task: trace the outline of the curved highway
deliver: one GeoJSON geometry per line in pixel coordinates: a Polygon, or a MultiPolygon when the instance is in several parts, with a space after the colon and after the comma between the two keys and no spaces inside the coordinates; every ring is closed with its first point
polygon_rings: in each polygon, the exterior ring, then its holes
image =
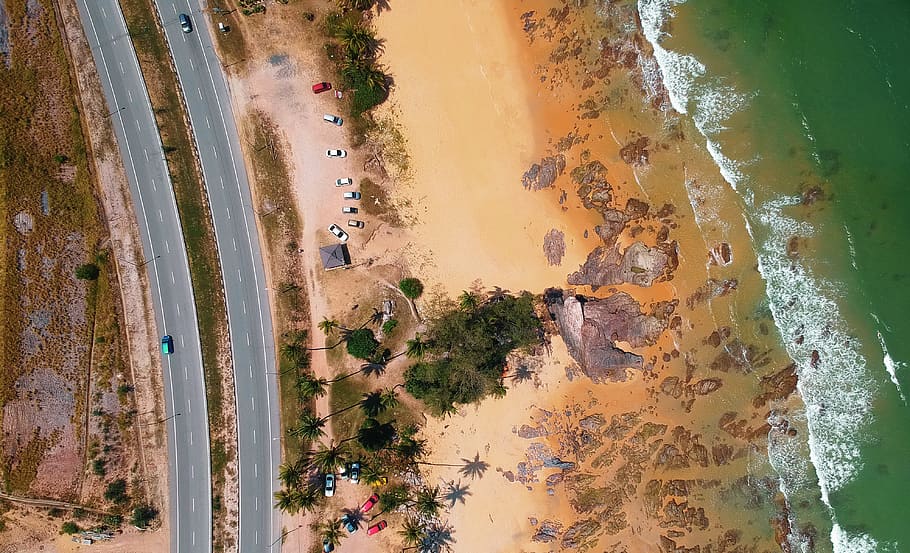
{"type": "Polygon", "coordinates": [[[173,336],[175,352],[162,358],[167,416],[159,422],[168,426],[171,551],[185,553],[211,553],[211,486],[208,420],[200,341],[192,287],[180,221],[159,134],[145,85],[117,0],[76,0],[81,20],[97,67],[128,178],[146,261],[134,264],[147,267],[159,332],[173,336]]]}
{"type": "Polygon", "coordinates": [[[198,3],[186,0],[155,0],[177,71],[198,152],[215,229],[226,300],[234,372],[237,418],[239,488],[239,528],[238,545],[241,552],[280,551],[280,519],[273,507],[273,493],[278,489],[277,472],[280,453],[277,383],[275,375],[275,353],[264,271],[248,180],[230,102],[230,96],[220,60],[216,56],[206,18],[198,3]],[[192,32],[183,32],[178,14],[187,14],[192,24],[192,32]]]}

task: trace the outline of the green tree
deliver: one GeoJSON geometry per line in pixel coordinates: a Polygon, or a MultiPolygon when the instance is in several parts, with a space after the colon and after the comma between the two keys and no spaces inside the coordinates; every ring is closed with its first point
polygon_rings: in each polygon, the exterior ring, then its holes
{"type": "Polygon", "coordinates": [[[131,524],[142,529],[147,528],[157,517],[159,513],[157,509],[150,505],[141,505],[134,508],[131,519],[131,524]]]}
{"type": "Polygon", "coordinates": [[[423,292],[423,284],[419,279],[411,277],[403,279],[399,282],[399,288],[406,297],[413,300],[419,297],[423,292]]]}
{"type": "Polygon", "coordinates": [[[350,355],[360,359],[369,359],[375,352],[379,345],[375,338],[371,329],[362,328],[353,331],[348,338],[347,343],[347,350],[350,355]]]}
{"type": "Polygon", "coordinates": [[[281,344],[279,351],[282,360],[295,367],[303,368],[309,365],[309,355],[305,346],[297,342],[286,342],[281,344]]]}
{"type": "Polygon", "coordinates": [[[61,533],[70,535],[75,534],[81,531],[81,529],[76,523],[71,521],[63,522],[61,529],[61,533]]]}
{"type": "Polygon", "coordinates": [[[357,442],[367,451],[378,451],[390,445],[394,440],[396,431],[394,426],[390,423],[381,423],[373,418],[367,418],[363,423],[356,435],[357,442]]]}
{"type": "Polygon", "coordinates": [[[420,334],[416,334],[414,338],[406,341],[406,347],[405,354],[408,358],[419,359],[423,358],[427,351],[429,346],[427,342],[423,340],[420,334]]]}
{"type": "Polygon", "coordinates": [[[438,486],[428,487],[430,486],[421,489],[417,492],[414,503],[415,510],[422,515],[429,518],[435,518],[443,507],[440,497],[440,490],[438,486]]]}
{"type": "Polygon", "coordinates": [[[323,378],[319,378],[310,373],[306,373],[297,378],[296,384],[297,390],[301,401],[307,401],[311,399],[325,396],[329,390],[327,388],[330,382],[323,378]]]}
{"type": "Polygon", "coordinates": [[[318,533],[322,540],[331,544],[336,547],[340,545],[342,538],[346,537],[346,535],[342,530],[340,519],[333,519],[322,522],[317,528],[318,533]]]}
{"type": "Polygon", "coordinates": [[[297,425],[287,430],[289,434],[302,438],[309,441],[314,441],[319,439],[325,435],[324,428],[328,418],[321,418],[310,411],[305,411],[300,414],[297,425]]]}
{"type": "Polygon", "coordinates": [[[75,276],[81,280],[89,280],[93,281],[97,279],[100,273],[99,267],[93,263],[87,263],[77,267],[75,271],[75,276]]]}
{"type": "Polygon", "coordinates": [[[390,319],[384,323],[383,322],[382,328],[382,332],[387,335],[392,333],[399,323],[396,319],[390,319]]]}
{"type": "Polygon", "coordinates": [[[326,473],[334,472],[338,467],[343,465],[347,459],[348,455],[346,450],[343,444],[333,444],[329,446],[325,446],[311,453],[311,462],[314,467],[321,472],[326,473]]]}
{"type": "Polygon", "coordinates": [[[477,309],[480,299],[476,293],[467,291],[463,291],[458,300],[459,307],[465,311],[471,312],[477,309]]]}
{"type": "Polygon", "coordinates": [[[318,328],[328,337],[340,327],[339,321],[333,319],[329,319],[324,317],[323,320],[318,323],[318,328]]]}
{"type": "Polygon", "coordinates": [[[300,466],[296,463],[283,463],[279,465],[278,477],[282,485],[287,488],[298,488],[303,481],[303,472],[300,466]]]}
{"type": "Polygon", "coordinates": [[[104,498],[107,500],[117,504],[123,504],[128,502],[130,498],[126,493],[127,483],[125,479],[117,479],[110,483],[107,487],[104,493],[104,498]]]}

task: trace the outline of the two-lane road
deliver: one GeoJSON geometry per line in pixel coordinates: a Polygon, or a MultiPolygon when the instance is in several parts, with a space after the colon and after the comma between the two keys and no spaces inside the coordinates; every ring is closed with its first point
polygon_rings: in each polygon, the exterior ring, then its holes
{"type": "Polygon", "coordinates": [[[208,419],[200,343],[193,293],[180,221],[158,131],[147,92],[119,5],[116,0],[78,0],[77,5],[110,111],[129,182],[139,226],[151,288],[157,325],[160,331],[173,337],[175,349],[173,354],[163,356],[166,416],[162,421],[146,421],[150,424],[166,424],[169,445],[171,551],[185,553],[211,553],[211,487],[208,419]]]}
{"type": "Polygon", "coordinates": [[[263,265],[251,196],[223,69],[215,53],[204,13],[198,3],[188,0],[155,0],[177,70],[198,151],[213,219],[222,272],[230,332],[236,396],[239,478],[239,551],[251,553],[280,550],[280,519],[273,507],[273,494],[278,488],[277,475],[280,453],[277,384],[274,373],[275,356],[271,321],[263,265]],[[182,32],[178,14],[188,14],[192,23],[192,32],[182,32]]]}

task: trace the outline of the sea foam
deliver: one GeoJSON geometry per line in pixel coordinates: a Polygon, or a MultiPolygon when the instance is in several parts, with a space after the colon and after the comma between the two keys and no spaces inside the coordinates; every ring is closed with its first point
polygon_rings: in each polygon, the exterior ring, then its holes
{"type": "Polygon", "coordinates": [[[904,364],[893,359],[890,355],[883,336],[880,331],[876,331],[883,353],[883,362],[892,382],[895,386],[903,402],[906,404],[907,400],[902,389],[899,381],[897,377],[897,369],[902,368],[904,364]]]}

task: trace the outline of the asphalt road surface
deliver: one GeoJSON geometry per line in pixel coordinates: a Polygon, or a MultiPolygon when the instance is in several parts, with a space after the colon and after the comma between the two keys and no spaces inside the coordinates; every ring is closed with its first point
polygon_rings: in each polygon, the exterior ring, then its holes
{"type": "Polygon", "coordinates": [[[155,0],[168,41],[183,92],[201,163],[218,245],[229,322],[236,395],[239,475],[239,550],[245,553],[280,551],[280,519],[273,507],[273,493],[278,489],[277,468],[280,461],[280,433],[276,376],[268,373],[275,370],[275,353],[265,278],[248,181],[221,62],[215,53],[205,15],[198,3],[185,0],[155,0]],[[180,13],[189,15],[193,32],[183,32],[178,19],[180,13]]]}
{"type": "Polygon", "coordinates": [[[173,336],[175,352],[163,356],[166,414],[165,419],[142,422],[149,425],[166,424],[169,450],[171,551],[184,553],[211,552],[211,474],[207,408],[196,312],[181,225],[160,139],[147,92],[119,5],[115,0],[77,0],[79,12],[100,78],[128,177],[146,261],[123,259],[119,261],[147,268],[149,276],[156,320],[160,333],[173,336]]]}

